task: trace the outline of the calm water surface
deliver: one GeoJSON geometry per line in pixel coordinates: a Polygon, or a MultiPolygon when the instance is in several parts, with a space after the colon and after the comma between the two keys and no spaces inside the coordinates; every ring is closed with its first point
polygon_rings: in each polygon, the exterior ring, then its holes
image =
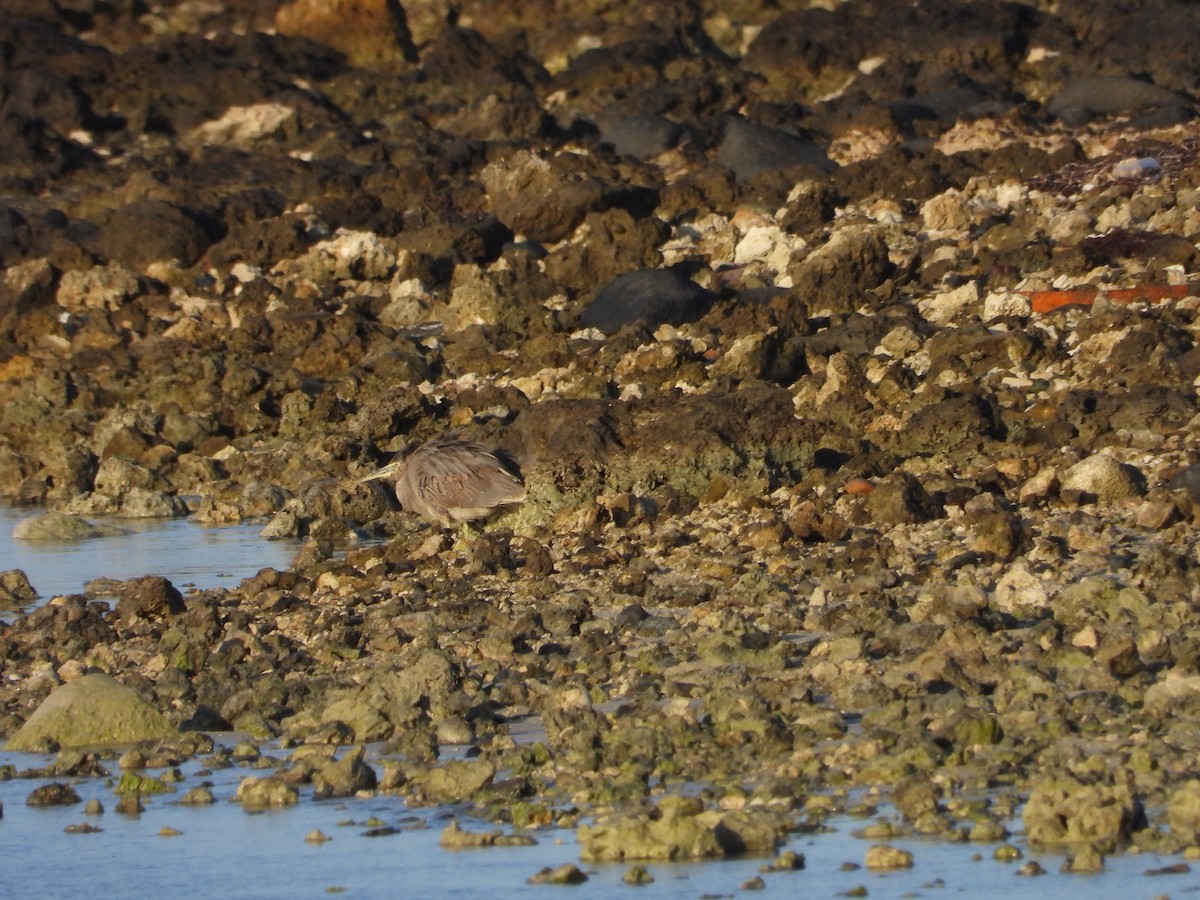
{"type": "MultiPolygon", "coordinates": [[[[0,896],[51,898],[177,896],[298,899],[343,894],[351,897],[418,898],[506,898],[570,896],[576,898],[638,897],[647,900],[698,900],[702,897],[836,898],[862,885],[872,898],[940,897],[1021,898],[1036,897],[1141,898],[1190,896],[1200,891],[1200,875],[1148,877],[1142,872],[1178,861],[1153,855],[1112,857],[1103,876],[1060,875],[1061,856],[1026,853],[1047,868],[1048,875],[1028,879],[1015,874],[1018,864],[992,860],[994,845],[949,844],[917,839],[888,841],[915,854],[915,866],[904,872],[841,871],[844,863],[861,863],[871,842],[851,836],[865,821],[842,816],[829,821],[836,832],[796,837],[785,846],[806,855],[805,870],[762,874],[764,889],[747,893],[742,887],[766,860],[759,858],[697,863],[646,863],[655,883],[634,889],[621,881],[628,864],[581,864],[573,830],[536,831],[537,846],[449,851],[439,848],[439,834],[453,816],[468,830],[493,830],[493,825],[472,820],[463,808],[410,809],[396,796],[314,802],[305,787],[297,807],[251,814],[229,801],[242,777],[270,773],[242,766],[199,777],[200,761],[186,764],[176,793],[143,799],[147,810],[135,819],[113,812],[117,799],[105,778],[74,781],[83,802],[97,797],[108,811],[96,816],[84,815],[83,804],[47,809],[26,807],[28,793],[49,779],[14,778],[0,783],[0,861],[0,896]],[[575,862],[590,875],[587,883],[574,887],[534,886],[525,881],[541,868],[575,862]],[[173,799],[203,781],[209,781],[219,801],[208,807],[181,806],[173,799]],[[87,821],[104,831],[91,834],[66,834],[65,827],[87,821]],[[364,832],[381,823],[400,830],[395,834],[369,838],[364,832]],[[323,844],[308,844],[304,837],[317,828],[333,839],[323,844]],[[165,827],[183,832],[175,837],[159,835],[165,827]]],[[[48,765],[52,758],[0,752],[0,764],[11,763],[19,769],[48,765]]]]}
{"type": "Polygon", "coordinates": [[[88,517],[91,522],[105,522],[127,530],[130,534],[63,542],[14,540],[11,532],[22,519],[42,514],[45,510],[0,507],[0,571],[16,568],[23,570],[40,596],[39,603],[57,595],[82,592],[85,583],[100,576],[120,580],[147,575],[162,575],[182,591],[190,588],[232,587],[267,566],[285,570],[301,545],[298,541],[266,541],[259,537],[263,523],[202,526],[187,519],[161,519],[149,520],[88,517]]]}

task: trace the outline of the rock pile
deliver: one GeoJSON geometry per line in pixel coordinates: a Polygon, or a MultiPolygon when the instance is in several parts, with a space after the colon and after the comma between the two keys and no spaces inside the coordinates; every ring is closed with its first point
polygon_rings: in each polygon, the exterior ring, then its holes
{"type": "MultiPolygon", "coordinates": [[[[550,821],[559,803],[617,811],[585,837],[594,858],[725,853],[739,809],[818,816],[833,789],[925,785],[908,825],[950,836],[984,813],[961,798],[989,786],[996,818],[1028,796],[1031,838],[1085,841],[1081,870],[1128,842],[1165,850],[1195,841],[1193,748],[1200,730],[1198,548],[1200,137],[1196,123],[1200,22],[1189,2],[857,2],[780,12],[777,3],[610,3],[585,16],[566,2],[356,3],[334,30],[313,3],[166,3],[134,18],[135,5],[25,1],[0,22],[4,153],[0,163],[0,497],[75,515],[195,515],[210,523],[271,515],[270,532],[313,539],[289,572],[264,571],[235,589],[180,594],[168,583],[127,584],[117,611],[82,597],[59,598],[0,627],[0,732],[13,734],[59,683],[110,672],[184,729],[225,729],[325,743],[385,740],[396,760],[377,784],[428,802],[468,799],[521,825],[550,821]],[[354,480],[403,446],[468,422],[520,463],[530,498],[471,541],[432,541],[386,494],[354,480]],[[697,811],[650,804],[651,785],[712,784],[697,811]],[[479,758],[438,767],[439,734],[473,737],[479,758]],[[389,534],[390,543],[329,554],[357,534],[389,534]],[[1170,831],[1140,814],[1169,806],[1170,831]],[[512,737],[529,721],[542,740],[512,737]]],[[[352,761],[318,776],[329,796],[370,788],[375,779],[352,761]]],[[[266,779],[244,788],[243,803],[290,803],[291,785],[266,779]]],[[[754,847],[769,845],[774,820],[754,824],[754,847]]]]}

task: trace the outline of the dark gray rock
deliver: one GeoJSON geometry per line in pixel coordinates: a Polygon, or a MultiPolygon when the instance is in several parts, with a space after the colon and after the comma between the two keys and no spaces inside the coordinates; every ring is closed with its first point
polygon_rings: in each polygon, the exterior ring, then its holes
{"type": "Polygon", "coordinates": [[[1051,114],[1069,124],[1086,121],[1093,116],[1105,116],[1134,111],[1143,112],[1147,110],[1187,106],[1176,93],[1151,83],[1127,76],[1095,76],[1075,79],[1048,102],[1048,109],[1051,114]]]}
{"type": "Polygon", "coordinates": [[[636,322],[643,322],[651,328],[664,323],[678,325],[699,319],[710,309],[716,296],[673,269],[635,271],[619,276],[610,284],[601,290],[580,316],[580,324],[586,327],[594,327],[608,334],[614,333],[624,326],[636,322]]]}
{"type": "Polygon", "coordinates": [[[837,167],[816,143],[786,131],[762,126],[740,119],[732,119],[728,124],[723,138],[718,148],[716,162],[733,171],[738,181],[747,180],[765,172],[777,171],[801,165],[812,166],[824,171],[831,171],[837,167]]]}
{"type": "Polygon", "coordinates": [[[618,120],[601,129],[601,142],[611,144],[617,153],[645,160],[657,155],[678,145],[685,133],[684,127],[661,115],[633,115],[618,120]]]}

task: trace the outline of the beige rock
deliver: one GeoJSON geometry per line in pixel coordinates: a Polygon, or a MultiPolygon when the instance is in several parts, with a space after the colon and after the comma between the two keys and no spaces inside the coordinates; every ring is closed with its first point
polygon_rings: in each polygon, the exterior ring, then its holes
{"type": "Polygon", "coordinates": [[[246,810],[295,805],[299,797],[297,790],[275,776],[263,778],[249,776],[240,782],[234,797],[234,802],[240,802],[246,810]]]}
{"type": "Polygon", "coordinates": [[[245,106],[232,106],[219,118],[200,124],[185,137],[185,144],[195,147],[210,145],[224,146],[248,151],[265,142],[280,141],[294,136],[299,132],[300,124],[298,114],[294,108],[279,103],[264,103],[245,106]]]}
{"type": "Polygon", "coordinates": [[[1082,460],[1066,471],[1062,483],[1062,489],[1079,491],[1085,494],[1092,495],[1101,503],[1110,503],[1128,500],[1141,496],[1144,490],[1141,485],[1142,477],[1138,471],[1105,453],[1097,453],[1082,460]]]}
{"type": "Polygon", "coordinates": [[[913,854],[907,851],[892,847],[886,844],[869,847],[865,857],[866,868],[877,870],[911,868],[913,864],[913,854]]]}
{"type": "Polygon", "coordinates": [[[971,281],[951,290],[942,292],[918,301],[918,310],[925,319],[939,325],[948,324],[967,312],[979,302],[979,283],[971,281]]]}
{"type": "Polygon", "coordinates": [[[91,310],[114,311],[138,293],[139,285],[136,275],[118,265],[105,266],[96,266],[87,270],[74,270],[66,272],[61,277],[56,298],[57,304],[72,313],[81,314],[91,310]]]}

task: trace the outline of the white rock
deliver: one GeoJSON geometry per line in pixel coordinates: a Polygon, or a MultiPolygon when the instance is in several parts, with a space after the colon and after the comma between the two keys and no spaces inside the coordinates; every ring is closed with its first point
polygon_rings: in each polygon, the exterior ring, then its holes
{"type": "Polygon", "coordinates": [[[117,265],[91,267],[87,270],[70,270],[62,275],[56,297],[58,305],[73,313],[83,313],[89,310],[99,310],[114,311],[138,293],[139,286],[136,275],[117,265]]]}
{"type": "Polygon", "coordinates": [[[335,260],[333,275],[338,278],[382,279],[387,277],[396,263],[396,251],[393,244],[370,232],[339,229],[333,238],[319,243],[309,252],[327,254],[335,260]]]}
{"type": "MultiPolygon", "coordinates": [[[[776,272],[785,272],[793,251],[793,238],[776,225],[759,225],[750,228],[734,247],[734,264],[745,265],[754,261],[761,261],[776,272]]],[[[804,242],[800,239],[798,247],[803,248],[804,242]]]]}
{"type": "Polygon", "coordinates": [[[252,265],[239,261],[232,266],[230,270],[230,276],[241,284],[248,284],[262,277],[262,271],[260,267],[252,265]]]}
{"type": "Polygon", "coordinates": [[[970,281],[957,288],[928,297],[918,301],[918,310],[925,319],[935,324],[948,324],[979,302],[979,288],[976,282],[970,281]]]}
{"type": "Polygon", "coordinates": [[[299,132],[299,118],[295,109],[277,103],[265,103],[256,105],[230,107],[220,118],[203,123],[191,131],[185,139],[185,143],[193,146],[218,145],[249,150],[262,141],[282,139],[299,132]]]}
{"type": "Polygon", "coordinates": [[[1117,163],[1113,168],[1111,173],[1113,178],[1120,179],[1144,177],[1161,173],[1162,167],[1158,160],[1151,157],[1142,158],[1126,158],[1117,163]]]}
{"type": "Polygon", "coordinates": [[[903,359],[921,348],[921,339],[910,327],[901,325],[893,329],[881,339],[875,353],[883,353],[895,359],[903,359]]]}
{"type": "Polygon", "coordinates": [[[1032,307],[1030,298],[1024,294],[1004,291],[989,292],[984,301],[983,314],[984,321],[989,321],[1004,316],[1028,317],[1031,313],[1032,307]]]}

